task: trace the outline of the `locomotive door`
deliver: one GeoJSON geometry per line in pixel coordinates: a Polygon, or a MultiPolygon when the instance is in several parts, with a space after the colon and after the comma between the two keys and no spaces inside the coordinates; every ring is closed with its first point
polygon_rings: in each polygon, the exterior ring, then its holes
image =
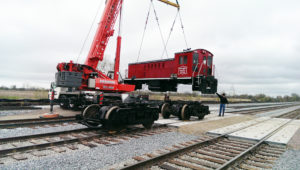
{"type": "Polygon", "coordinates": [[[186,53],[185,55],[179,56],[178,69],[178,77],[186,77],[188,74],[188,57],[186,53]]]}

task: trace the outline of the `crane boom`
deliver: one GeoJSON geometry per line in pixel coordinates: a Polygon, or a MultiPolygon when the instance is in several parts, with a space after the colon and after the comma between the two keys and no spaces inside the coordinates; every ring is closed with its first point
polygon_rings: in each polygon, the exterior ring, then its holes
{"type": "Polygon", "coordinates": [[[105,8],[96,33],[92,44],[89,53],[85,62],[85,65],[91,66],[92,68],[96,69],[98,62],[103,60],[103,58],[104,52],[110,37],[113,36],[114,32],[114,26],[119,13],[122,6],[123,0],[107,0],[105,8]]]}

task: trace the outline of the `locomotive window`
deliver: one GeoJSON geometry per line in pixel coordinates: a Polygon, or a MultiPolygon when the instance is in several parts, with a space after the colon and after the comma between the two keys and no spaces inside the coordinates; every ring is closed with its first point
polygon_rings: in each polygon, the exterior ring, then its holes
{"type": "Polygon", "coordinates": [[[198,63],[198,59],[199,55],[198,53],[194,53],[193,56],[193,64],[197,64],[198,63]]]}
{"type": "Polygon", "coordinates": [[[158,63],[158,68],[160,68],[160,63],[158,63]]]}
{"type": "Polygon", "coordinates": [[[203,64],[206,65],[206,56],[203,56],[203,64]]]}
{"type": "Polygon", "coordinates": [[[153,68],[153,64],[151,64],[151,68],[153,68]]]}
{"type": "Polygon", "coordinates": [[[208,56],[208,65],[209,67],[212,66],[212,57],[210,56],[208,56]]]}
{"type": "Polygon", "coordinates": [[[162,68],[164,68],[164,63],[162,63],[162,68]]]}
{"type": "Polygon", "coordinates": [[[187,64],[187,56],[184,56],[184,64],[187,64]]]}
{"type": "Polygon", "coordinates": [[[180,56],[179,59],[179,64],[183,64],[183,56],[180,56]]]}

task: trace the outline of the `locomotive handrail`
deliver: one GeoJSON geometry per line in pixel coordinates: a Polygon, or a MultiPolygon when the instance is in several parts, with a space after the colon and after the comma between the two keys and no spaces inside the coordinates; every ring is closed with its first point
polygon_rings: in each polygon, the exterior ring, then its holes
{"type": "MultiPolygon", "coordinates": [[[[194,75],[194,74],[197,68],[200,63],[197,63],[197,64],[193,72],[192,77],[192,84],[194,84],[194,77],[193,79],[194,75]]],[[[200,69],[198,71],[198,75],[196,76],[199,76],[201,70],[203,65],[203,63],[201,63],[200,69]]]]}
{"type": "MultiPolygon", "coordinates": [[[[197,64],[193,72],[192,77],[194,77],[194,74],[197,68],[200,63],[197,63],[197,64]]],[[[203,64],[204,63],[201,63],[200,68],[198,72],[198,76],[202,68],[203,64]]]]}

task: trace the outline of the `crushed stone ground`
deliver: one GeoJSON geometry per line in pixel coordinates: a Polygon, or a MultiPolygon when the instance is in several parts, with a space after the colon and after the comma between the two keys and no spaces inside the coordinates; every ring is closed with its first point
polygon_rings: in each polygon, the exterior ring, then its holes
{"type": "Polygon", "coordinates": [[[234,124],[246,121],[251,120],[255,118],[254,116],[242,115],[243,116],[238,116],[230,117],[219,120],[215,120],[204,122],[200,122],[188,125],[186,125],[179,127],[178,132],[184,133],[185,134],[202,135],[206,133],[208,131],[215,129],[220,128],[234,124]]]}

